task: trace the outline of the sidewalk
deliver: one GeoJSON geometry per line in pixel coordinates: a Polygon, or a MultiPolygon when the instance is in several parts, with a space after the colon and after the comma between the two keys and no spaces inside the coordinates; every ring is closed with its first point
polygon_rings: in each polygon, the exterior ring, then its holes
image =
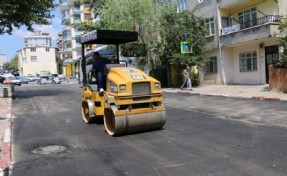
{"type": "Polygon", "coordinates": [[[4,176],[7,175],[8,171],[8,169],[11,157],[11,112],[11,108],[12,104],[11,97],[6,97],[8,98],[0,98],[0,176],[4,176]]]}
{"type": "Polygon", "coordinates": [[[216,96],[220,96],[234,98],[256,99],[257,100],[272,100],[283,101],[287,101],[287,94],[273,91],[269,91],[269,89],[268,85],[225,85],[227,86],[221,85],[201,85],[197,87],[193,87],[193,90],[184,90],[186,89],[181,90],[178,88],[164,88],[162,92],[180,93],[187,93],[193,95],[203,95],[216,96]]]}

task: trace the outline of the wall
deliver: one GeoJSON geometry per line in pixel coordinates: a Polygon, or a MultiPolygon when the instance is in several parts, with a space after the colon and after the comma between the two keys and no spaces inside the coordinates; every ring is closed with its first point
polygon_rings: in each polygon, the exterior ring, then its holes
{"type": "Polygon", "coordinates": [[[286,16],[287,14],[287,1],[285,0],[277,0],[278,2],[279,15],[286,16]]]}
{"type": "Polygon", "coordinates": [[[1,54],[0,52],[0,69],[4,68],[3,67],[3,64],[7,61],[6,56],[6,54],[1,54]]]}
{"type": "Polygon", "coordinates": [[[266,73],[262,71],[262,67],[264,68],[263,64],[259,61],[260,56],[259,45],[259,44],[255,43],[257,44],[252,44],[236,47],[234,48],[233,57],[233,74],[234,72],[233,80],[233,84],[244,84],[249,85],[247,84],[253,85],[262,84],[261,75],[266,73]],[[240,72],[239,54],[245,52],[253,52],[251,51],[256,51],[257,55],[257,71],[254,71],[240,72]]]}
{"type": "Polygon", "coordinates": [[[218,59],[220,70],[220,74],[222,79],[222,83],[224,83],[223,77],[223,73],[224,74],[226,82],[226,84],[233,84],[234,82],[234,59],[233,50],[235,50],[231,47],[223,47],[222,50],[222,57],[223,65],[224,69],[222,73],[222,71],[220,57],[219,60],[218,59]]]}
{"type": "Polygon", "coordinates": [[[222,77],[221,76],[221,64],[219,55],[218,50],[219,49],[215,49],[210,51],[206,54],[207,58],[212,57],[217,57],[217,64],[218,72],[216,73],[207,73],[206,74],[205,69],[203,65],[203,69],[200,69],[200,75],[202,75],[202,79],[201,79],[203,84],[221,84],[222,77]]]}
{"type": "Polygon", "coordinates": [[[23,75],[24,76],[28,76],[26,75],[31,74],[35,75],[38,74],[42,71],[49,71],[51,74],[56,73],[57,73],[56,54],[56,49],[52,47],[49,48],[49,52],[46,51],[46,47],[36,47],[36,52],[30,52],[30,48],[27,48],[21,49],[18,55],[20,59],[19,58],[19,63],[22,63],[23,75]],[[37,56],[37,62],[31,62],[31,56],[37,56]],[[23,61],[23,58],[27,59],[25,60],[27,61],[23,61]]]}
{"type": "Polygon", "coordinates": [[[269,65],[269,89],[273,91],[284,92],[282,93],[287,93],[287,69],[285,68],[275,68],[271,65],[269,65]]]}

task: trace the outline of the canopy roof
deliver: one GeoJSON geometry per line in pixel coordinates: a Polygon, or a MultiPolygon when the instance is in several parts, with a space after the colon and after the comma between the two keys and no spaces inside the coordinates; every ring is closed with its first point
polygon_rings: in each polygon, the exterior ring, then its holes
{"type": "Polygon", "coordinates": [[[95,30],[81,36],[81,44],[119,44],[131,42],[139,40],[138,39],[138,33],[133,31],[125,31],[107,30],[95,30]]]}

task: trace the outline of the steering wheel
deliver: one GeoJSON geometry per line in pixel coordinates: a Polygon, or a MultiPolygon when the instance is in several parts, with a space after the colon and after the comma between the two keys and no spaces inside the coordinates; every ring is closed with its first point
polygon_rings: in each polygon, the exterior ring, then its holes
{"type": "Polygon", "coordinates": [[[88,73],[87,78],[88,76],[88,84],[96,84],[97,82],[97,77],[96,72],[92,72],[92,68],[88,73]]]}

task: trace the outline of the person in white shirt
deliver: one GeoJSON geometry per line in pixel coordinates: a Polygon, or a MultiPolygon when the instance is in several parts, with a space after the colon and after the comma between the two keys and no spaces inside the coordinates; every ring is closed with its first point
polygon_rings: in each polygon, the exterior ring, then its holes
{"type": "Polygon", "coordinates": [[[181,88],[181,91],[185,85],[186,83],[187,85],[187,89],[192,90],[192,85],[190,75],[189,66],[187,66],[186,69],[184,69],[183,73],[184,77],[184,81],[180,88],[181,88]]]}

